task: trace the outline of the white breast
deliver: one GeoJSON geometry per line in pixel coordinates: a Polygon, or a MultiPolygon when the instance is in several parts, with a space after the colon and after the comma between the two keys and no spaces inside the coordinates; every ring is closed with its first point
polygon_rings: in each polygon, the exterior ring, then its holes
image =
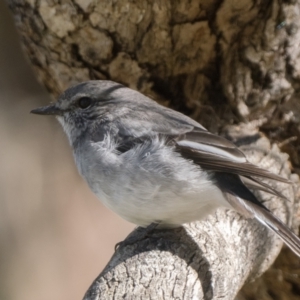
{"type": "Polygon", "coordinates": [[[75,158],[79,171],[86,180],[93,191],[105,205],[127,220],[138,225],[145,226],[153,222],[158,221],[168,226],[174,226],[204,218],[219,206],[230,207],[221,191],[215,186],[208,173],[202,170],[192,162],[183,158],[171,148],[164,146],[164,142],[158,139],[148,144],[140,145],[120,155],[115,151],[116,145],[107,137],[103,142],[86,144],[82,150],[75,153],[75,158]]]}

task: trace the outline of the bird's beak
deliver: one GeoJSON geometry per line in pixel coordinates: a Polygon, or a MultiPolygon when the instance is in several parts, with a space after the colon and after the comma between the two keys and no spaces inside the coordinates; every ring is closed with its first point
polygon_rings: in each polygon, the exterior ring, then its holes
{"type": "Polygon", "coordinates": [[[54,105],[45,106],[41,107],[31,110],[31,113],[35,114],[44,115],[63,115],[63,110],[57,107],[53,104],[54,105]]]}

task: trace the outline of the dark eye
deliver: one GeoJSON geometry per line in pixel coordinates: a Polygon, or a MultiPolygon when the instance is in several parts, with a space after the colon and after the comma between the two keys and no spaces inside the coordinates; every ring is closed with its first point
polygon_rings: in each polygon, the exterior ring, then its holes
{"type": "Polygon", "coordinates": [[[80,108],[84,109],[90,106],[92,102],[92,99],[88,97],[83,97],[78,100],[78,104],[80,108]]]}

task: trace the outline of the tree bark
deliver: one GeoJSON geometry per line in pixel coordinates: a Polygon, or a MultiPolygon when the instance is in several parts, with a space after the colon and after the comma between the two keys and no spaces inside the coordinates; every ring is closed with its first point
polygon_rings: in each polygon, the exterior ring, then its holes
{"type": "MultiPolygon", "coordinates": [[[[52,95],[56,96],[72,84],[91,79],[108,79],[120,82],[151,96],[160,102],[195,118],[211,131],[222,133],[242,147],[250,161],[288,177],[296,183],[292,186],[276,185],[291,200],[287,202],[269,195],[258,195],[275,214],[295,228],[299,226],[298,177],[291,174],[286,155],[280,153],[278,147],[270,145],[269,141],[279,141],[282,149],[290,153],[295,171],[299,164],[299,148],[297,142],[299,134],[299,105],[297,99],[300,74],[299,54],[300,28],[299,3],[295,1],[255,1],[159,0],[103,1],[81,0],[25,0],[9,0],[24,47],[38,78],[47,88],[52,95]],[[263,131],[268,138],[262,136],[263,131]]],[[[245,281],[258,276],[268,268],[279,252],[282,243],[254,220],[246,220],[233,211],[219,211],[204,221],[186,225],[181,229],[170,231],[159,231],[137,244],[118,249],[112,259],[87,292],[85,299],[134,299],[139,298],[192,299],[234,299],[245,281]]]]}

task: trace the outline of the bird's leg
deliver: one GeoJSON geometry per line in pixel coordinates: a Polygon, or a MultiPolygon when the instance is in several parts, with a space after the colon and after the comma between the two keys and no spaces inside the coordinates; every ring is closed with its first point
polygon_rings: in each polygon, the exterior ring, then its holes
{"type": "Polygon", "coordinates": [[[148,235],[153,232],[158,227],[160,222],[158,221],[159,222],[154,222],[147,226],[146,228],[138,227],[138,230],[130,234],[129,235],[124,241],[118,242],[115,246],[115,251],[120,247],[131,245],[140,241],[150,236],[148,235]]]}

